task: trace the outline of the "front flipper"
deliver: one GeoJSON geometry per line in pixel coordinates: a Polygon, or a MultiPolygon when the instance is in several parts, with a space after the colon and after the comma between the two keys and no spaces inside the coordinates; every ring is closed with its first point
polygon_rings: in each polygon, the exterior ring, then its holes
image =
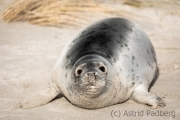
{"type": "Polygon", "coordinates": [[[58,95],[61,93],[59,89],[55,83],[53,82],[49,82],[47,87],[42,91],[38,93],[34,93],[33,95],[26,98],[20,103],[20,107],[24,109],[26,109],[36,107],[41,106],[46,104],[56,97],[58,95]]]}
{"type": "Polygon", "coordinates": [[[131,99],[135,100],[137,102],[145,104],[151,105],[152,108],[157,108],[159,106],[163,107],[166,106],[165,102],[159,97],[157,95],[147,92],[146,88],[145,90],[143,86],[138,86],[134,91],[131,96],[131,99]]]}

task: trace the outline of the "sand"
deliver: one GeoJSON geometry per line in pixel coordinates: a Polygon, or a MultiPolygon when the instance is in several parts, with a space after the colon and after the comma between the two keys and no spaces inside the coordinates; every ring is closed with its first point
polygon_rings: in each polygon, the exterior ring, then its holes
{"type": "MultiPolygon", "coordinates": [[[[54,63],[58,58],[63,47],[71,37],[71,36],[77,32],[77,29],[71,30],[52,27],[42,27],[20,22],[7,24],[3,21],[0,21],[0,120],[107,120],[128,120],[132,119],[137,120],[179,120],[180,118],[180,65],[180,17],[174,14],[169,14],[163,17],[161,17],[169,11],[150,8],[138,9],[125,6],[121,6],[130,11],[146,18],[142,20],[134,19],[146,32],[150,38],[156,50],[158,65],[160,69],[160,75],[153,87],[151,88],[150,92],[155,93],[164,99],[167,105],[166,107],[151,109],[149,106],[136,103],[130,100],[124,103],[96,110],[88,110],[76,107],[67,101],[64,97],[58,98],[46,105],[30,109],[22,109],[18,108],[18,103],[26,97],[43,88],[49,81],[54,63]]],[[[0,3],[0,12],[13,0],[2,0],[0,3]]]]}

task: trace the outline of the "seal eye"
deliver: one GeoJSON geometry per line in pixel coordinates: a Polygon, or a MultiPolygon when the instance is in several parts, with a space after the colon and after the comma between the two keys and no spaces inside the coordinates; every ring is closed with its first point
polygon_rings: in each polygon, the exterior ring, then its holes
{"type": "Polygon", "coordinates": [[[81,69],[79,69],[76,71],[76,75],[80,75],[81,74],[83,70],[81,69]]]}
{"type": "Polygon", "coordinates": [[[104,66],[100,66],[99,69],[101,71],[104,73],[106,72],[106,68],[104,66]]]}

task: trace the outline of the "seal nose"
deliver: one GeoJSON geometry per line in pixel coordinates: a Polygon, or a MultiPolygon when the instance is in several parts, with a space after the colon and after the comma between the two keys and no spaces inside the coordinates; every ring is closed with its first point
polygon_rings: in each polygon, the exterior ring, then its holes
{"type": "Polygon", "coordinates": [[[84,75],[87,77],[93,77],[97,76],[97,72],[88,72],[84,75]]]}
{"type": "Polygon", "coordinates": [[[96,80],[97,72],[88,72],[84,75],[88,78],[88,81],[89,85],[93,86],[94,85],[96,84],[96,80]]]}

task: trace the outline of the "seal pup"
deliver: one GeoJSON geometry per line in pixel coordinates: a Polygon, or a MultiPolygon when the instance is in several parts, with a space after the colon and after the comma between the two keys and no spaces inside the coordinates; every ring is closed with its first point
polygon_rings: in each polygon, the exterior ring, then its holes
{"type": "Polygon", "coordinates": [[[157,108],[159,106],[165,106],[165,102],[161,98],[154,94],[147,91],[158,70],[156,56],[155,51],[148,37],[138,25],[126,19],[122,18],[107,18],[99,21],[83,29],[67,44],[63,50],[59,59],[55,65],[54,68],[51,82],[48,83],[48,87],[41,91],[33,94],[32,96],[26,98],[21,104],[21,108],[28,108],[40,106],[48,103],[58,95],[62,95],[66,97],[71,103],[79,107],[89,109],[96,109],[124,102],[129,99],[131,99],[140,103],[149,105],[153,108],[157,108]]]}

